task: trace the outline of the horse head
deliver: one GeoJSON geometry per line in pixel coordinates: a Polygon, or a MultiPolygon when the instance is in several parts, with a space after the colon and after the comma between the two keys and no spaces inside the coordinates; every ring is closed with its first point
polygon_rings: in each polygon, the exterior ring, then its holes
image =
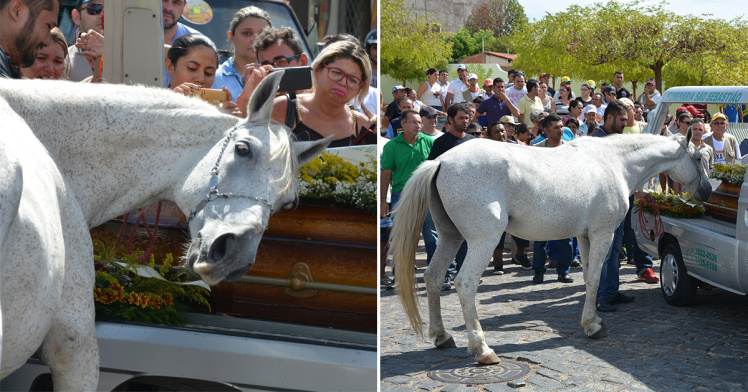
{"type": "Polygon", "coordinates": [[[708,200],[712,189],[708,179],[708,175],[701,164],[702,155],[690,142],[692,135],[692,131],[689,127],[685,138],[679,133],[672,136],[678,142],[686,153],[682,153],[682,161],[669,173],[674,180],[684,185],[697,201],[704,201],[708,200]]]}
{"type": "Polygon", "coordinates": [[[247,120],[235,124],[199,163],[189,176],[185,184],[185,193],[207,195],[196,203],[189,216],[189,221],[192,240],[186,255],[186,264],[208,284],[214,285],[223,280],[233,281],[243,276],[254,263],[259,242],[267,226],[270,216],[279,209],[292,207],[297,199],[295,177],[298,167],[315,158],[329,145],[332,137],[312,142],[295,142],[287,127],[271,121],[274,98],[284,71],[280,70],[272,73],[261,82],[250,99],[247,120]]]}

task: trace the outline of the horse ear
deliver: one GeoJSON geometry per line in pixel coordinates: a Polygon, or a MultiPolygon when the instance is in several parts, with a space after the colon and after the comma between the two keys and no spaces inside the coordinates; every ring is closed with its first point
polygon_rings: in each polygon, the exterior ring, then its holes
{"type": "Polygon", "coordinates": [[[691,128],[690,125],[687,131],[686,138],[686,147],[692,138],[693,136],[693,133],[691,128]]]}
{"type": "Polygon", "coordinates": [[[315,158],[322,153],[327,146],[331,143],[334,136],[331,135],[326,138],[310,142],[294,142],[294,149],[297,155],[298,166],[302,166],[315,158]]]}
{"type": "Polygon", "coordinates": [[[248,118],[248,122],[267,122],[271,117],[275,94],[279,87],[280,82],[285,71],[281,70],[275,70],[265,77],[260,83],[252,94],[247,108],[248,118]]]}

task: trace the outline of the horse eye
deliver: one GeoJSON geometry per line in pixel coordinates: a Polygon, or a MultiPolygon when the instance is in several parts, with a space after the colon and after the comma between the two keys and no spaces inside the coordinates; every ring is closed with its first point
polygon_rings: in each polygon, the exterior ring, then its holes
{"type": "Polygon", "coordinates": [[[245,142],[237,142],[236,145],[235,150],[236,148],[236,153],[241,156],[248,156],[250,153],[250,149],[249,145],[245,142]]]}

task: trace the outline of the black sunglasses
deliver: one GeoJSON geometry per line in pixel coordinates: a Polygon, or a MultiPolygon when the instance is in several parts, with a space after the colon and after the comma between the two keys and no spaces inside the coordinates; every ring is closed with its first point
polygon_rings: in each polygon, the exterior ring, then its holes
{"type": "Polygon", "coordinates": [[[81,11],[85,9],[88,14],[93,16],[101,14],[103,10],[104,6],[103,4],[90,4],[86,7],[82,7],[81,11]]]}

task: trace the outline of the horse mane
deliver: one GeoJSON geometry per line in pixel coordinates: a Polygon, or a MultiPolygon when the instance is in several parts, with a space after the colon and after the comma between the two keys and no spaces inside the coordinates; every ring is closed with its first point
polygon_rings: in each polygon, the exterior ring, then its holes
{"type": "Polygon", "coordinates": [[[298,170],[298,162],[297,155],[294,148],[294,137],[287,126],[271,119],[268,124],[269,129],[276,137],[278,142],[274,148],[270,150],[269,155],[270,163],[280,159],[284,159],[281,176],[273,180],[273,182],[281,182],[285,184],[280,192],[285,194],[295,188],[296,178],[296,173],[298,170]]]}

